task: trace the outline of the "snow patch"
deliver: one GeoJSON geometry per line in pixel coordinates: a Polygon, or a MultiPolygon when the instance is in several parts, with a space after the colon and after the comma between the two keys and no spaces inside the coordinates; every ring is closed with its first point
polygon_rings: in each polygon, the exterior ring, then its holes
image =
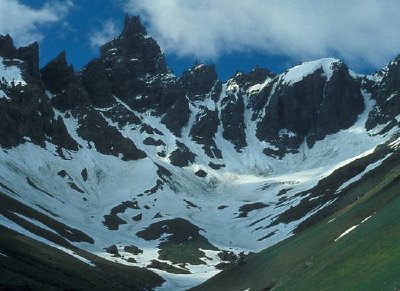
{"type": "Polygon", "coordinates": [[[383,162],[385,160],[393,154],[391,153],[390,153],[383,158],[367,166],[364,171],[363,171],[359,174],[355,176],[341,185],[337,190],[336,193],[337,193],[348,187],[350,185],[356,182],[361,179],[364,175],[381,165],[383,162]]]}
{"type": "Polygon", "coordinates": [[[292,138],[297,136],[296,133],[293,132],[286,129],[280,129],[279,132],[279,136],[282,137],[287,137],[292,138]]]}
{"type": "Polygon", "coordinates": [[[26,83],[22,76],[21,69],[14,65],[10,66],[4,64],[4,58],[0,56],[0,79],[3,83],[4,79],[8,86],[9,85],[13,84],[18,85],[26,85],[26,83]]]}
{"type": "Polygon", "coordinates": [[[332,58],[324,58],[319,60],[308,62],[303,63],[290,69],[284,74],[282,78],[282,82],[291,85],[302,80],[305,77],[313,73],[319,69],[322,68],[325,75],[328,81],[329,81],[333,73],[333,65],[341,62],[340,60],[332,58]]]}
{"type": "Polygon", "coordinates": [[[96,267],[96,265],[91,261],[81,256],[80,256],[71,250],[63,247],[62,246],[54,245],[54,247],[66,253],[83,262],[93,267],[96,267]]]}
{"type": "Polygon", "coordinates": [[[355,225],[351,227],[344,232],[338,237],[335,239],[335,243],[337,241],[354,230],[362,224],[369,220],[372,216],[371,214],[370,216],[369,216],[362,220],[360,224],[355,225]]]}
{"type": "Polygon", "coordinates": [[[252,86],[247,90],[249,94],[259,93],[262,89],[268,85],[273,79],[272,79],[268,77],[264,82],[260,84],[256,84],[252,86]]]}
{"type": "Polygon", "coordinates": [[[10,100],[10,99],[4,91],[0,90],[0,99],[5,99],[10,100]]]}
{"type": "Polygon", "coordinates": [[[396,150],[399,149],[400,145],[400,137],[398,138],[394,141],[389,144],[389,148],[390,147],[396,150]]]}
{"type": "Polygon", "coordinates": [[[341,238],[348,234],[352,231],[356,229],[359,225],[355,225],[351,227],[344,232],[338,237],[335,239],[335,242],[339,240],[341,238]]]}

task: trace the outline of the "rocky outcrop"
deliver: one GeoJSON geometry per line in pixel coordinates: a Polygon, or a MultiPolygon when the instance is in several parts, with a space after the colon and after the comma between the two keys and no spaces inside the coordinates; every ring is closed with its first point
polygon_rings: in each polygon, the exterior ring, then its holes
{"type": "Polygon", "coordinates": [[[187,95],[190,101],[204,100],[208,97],[216,102],[221,92],[221,87],[222,85],[217,76],[214,65],[206,65],[203,64],[195,66],[189,70],[184,72],[179,80],[187,95]]]}
{"type": "Polygon", "coordinates": [[[372,88],[372,98],[376,100],[377,104],[370,113],[365,127],[369,130],[374,128],[380,124],[385,124],[387,125],[384,131],[390,130],[393,126],[398,125],[398,121],[394,118],[400,114],[400,57],[397,57],[395,60],[388,64],[388,66],[376,74],[376,78],[381,79],[380,83],[375,83],[366,81],[372,88]]]}
{"type": "Polygon", "coordinates": [[[51,135],[51,142],[56,145],[60,148],[63,148],[69,150],[78,151],[79,147],[76,141],[70,136],[62,118],[59,116],[58,118],[53,120],[50,127],[49,132],[50,137],[51,135]]]}
{"type": "Polygon", "coordinates": [[[86,106],[90,104],[88,95],[75,73],[72,66],[67,63],[66,55],[64,51],[63,51],[53,60],[49,63],[41,70],[42,80],[47,90],[54,95],[51,101],[56,108],[63,111],[86,106]]]}
{"type": "Polygon", "coordinates": [[[51,127],[53,116],[53,112],[50,105],[46,102],[42,92],[38,88],[38,86],[33,85],[25,88],[21,91],[20,87],[13,87],[8,89],[7,94],[10,99],[8,102],[0,102],[0,145],[5,148],[8,148],[16,146],[27,141],[31,141],[33,143],[44,147],[47,139],[46,135],[51,131],[51,127]]]}
{"type": "Polygon", "coordinates": [[[112,88],[114,95],[118,96],[129,104],[129,99],[132,99],[139,94],[146,97],[146,91],[150,87],[146,75],[154,76],[169,73],[164,57],[158,45],[155,40],[147,36],[147,32],[140,22],[139,17],[132,17],[126,16],[124,28],[120,36],[101,47],[100,54],[100,58],[106,68],[107,76],[112,84],[112,88]]]}
{"type": "Polygon", "coordinates": [[[206,107],[201,107],[194,123],[190,131],[190,135],[195,142],[203,145],[203,149],[208,156],[212,158],[222,159],[222,152],[218,149],[214,139],[220,123],[218,116],[218,112],[216,110],[212,111],[206,107]]]}
{"type": "Polygon", "coordinates": [[[78,145],[70,136],[61,118],[55,118],[53,109],[50,102],[44,91],[39,72],[38,61],[38,48],[37,43],[18,49],[13,48],[13,43],[9,36],[2,38],[2,55],[5,57],[16,57],[16,52],[20,60],[9,59],[5,58],[3,64],[7,66],[12,66],[15,72],[20,71],[23,82],[0,82],[0,89],[8,96],[0,99],[0,145],[4,148],[9,148],[17,146],[26,142],[31,142],[42,147],[46,147],[46,142],[52,142],[58,149],[63,148],[70,150],[78,150],[78,145]]]}
{"type": "Polygon", "coordinates": [[[268,70],[264,68],[256,67],[248,73],[242,73],[236,74],[235,79],[236,83],[240,85],[240,87],[244,89],[244,90],[248,90],[251,86],[265,82],[266,80],[274,78],[276,75],[268,70]]]}
{"type": "Polygon", "coordinates": [[[123,158],[121,160],[138,160],[146,157],[145,153],[137,148],[133,141],[125,137],[114,127],[110,126],[104,118],[96,110],[90,110],[84,114],[86,115],[80,117],[80,126],[77,131],[79,135],[88,142],[88,146],[90,149],[90,142],[92,142],[98,152],[107,155],[112,155],[123,158]]]}
{"type": "Polygon", "coordinates": [[[181,132],[182,128],[186,125],[188,121],[190,116],[190,112],[188,100],[185,98],[179,98],[167,111],[165,115],[161,118],[161,123],[165,124],[168,129],[177,137],[181,137],[181,132]]]}
{"type": "Polygon", "coordinates": [[[333,73],[326,85],[322,101],[318,109],[318,117],[314,132],[314,136],[310,136],[310,139],[321,140],[328,134],[338,132],[339,130],[348,128],[355,123],[359,114],[364,110],[365,106],[361,92],[360,81],[351,76],[346,65],[342,63],[338,63],[333,69],[334,69],[333,73]]]}
{"type": "Polygon", "coordinates": [[[41,77],[40,75],[39,64],[39,46],[37,42],[35,42],[25,47],[21,47],[17,49],[18,54],[18,58],[26,63],[28,67],[28,72],[31,77],[36,81],[39,81],[41,77]]]}
{"type": "Polygon", "coordinates": [[[112,89],[112,84],[107,76],[105,67],[103,63],[100,59],[94,59],[80,71],[80,79],[84,88],[88,94],[88,96],[93,105],[97,107],[104,107],[111,106],[114,100],[112,89]]]}
{"type": "Polygon", "coordinates": [[[169,158],[171,162],[172,165],[179,167],[184,167],[189,166],[190,163],[194,163],[196,155],[190,151],[190,149],[184,144],[178,141],[176,141],[176,143],[177,149],[170,154],[169,158]]]}
{"type": "Polygon", "coordinates": [[[222,138],[232,143],[238,154],[248,146],[248,140],[255,134],[259,141],[270,143],[263,150],[264,154],[281,158],[286,152],[295,152],[305,140],[311,148],[316,141],[353,125],[364,108],[362,90],[371,94],[377,104],[370,114],[366,127],[370,130],[380,124],[387,124],[388,129],[398,124],[396,117],[400,112],[400,71],[397,59],[375,76],[362,78],[351,74],[346,65],[337,60],[327,59],[300,65],[280,75],[258,67],[248,73],[238,73],[224,84],[218,78],[214,65],[197,64],[177,78],[172,74],[156,41],[148,35],[139,18],[127,16],[122,33],[100,48],[100,57],[93,60],[77,73],[67,61],[65,52],[61,52],[58,56],[39,71],[38,43],[34,43],[26,47],[16,49],[10,36],[0,36],[0,54],[7,66],[18,66],[26,85],[13,82],[0,82],[0,90],[8,96],[0,99],[0,142],[3,147],[12,147],[27,141],[44,146],[47,141],[67,150],[79,150],[79,144],[70,136],[63,120],[72,115],[79,123],[78,134],[101,153],[121,157],[126,160],[142,159],[147,155],[140,150],[141,146],[162,147],[156,154],[160,157],[167,157],[171,136],[173,143],[177,140],[177,148],[169,156],[173,165],[184,167],[195,161],[196,153],[189,144],[183,144],[187,137],[202,147],[209,166],[217,171],[225,165],[214,160],[222,160],[224,154],[215,139],[220,138],[218,128],[222,129],[222,138]],[[143,123],[148,115],[165,126],[170,133],[163,134],[164,129],[143,123]],[[134,142],[124,134],[124,130],[137,130],[139,134],[148,134],[134,142]],[[55,116],[54,109],[64,113],[59,117],[55,116]]]}
{"type": "Polygon", "coordinates": [[[14,45],[13,41],[10,35],[4,35],[6,36],[0,35],[0,57],[2,57],[8,59],[14,59],[16,58],[18,54],[17,50],[14,45]]]}
{"type": "MultiPolygon", "coordinates": [[[[364,107],[363,98],[360,91],[360,82],[352,77],[349,72],[347,67],[341,62],[331,63],[332,76],[328,79],[322,68],[320,68],[305,76],[299,81],[292,83],[285,83],[284,79],[278,79],[274,85],[266,87],[260,94],[270,93],[268,105],[265,108],[265,115],[257,126],[257,137],[261,140],[272,141],[278,145],[284,143],[288,144],[292,147],[296,147],[306,138],[311,147],[316,140],[321,140],[328,134],[337,132],[341,129],[350,127],[356,120],[358,115],[363,111],[364,107]]],[[[255,106],[260,108],[262,104],[258,101],[255,106]]]]}
{"type": "Polygon", "coordinates": [[[244,105],[244,101],[241,92],[234,91],[229,93],[226,97],[221,100],[221,120],[223,127],[223,137],[231,142],[235,146],[236,151],[240,152],[247,144],[245,131],[244,114],[245,109],[244,105]]]}

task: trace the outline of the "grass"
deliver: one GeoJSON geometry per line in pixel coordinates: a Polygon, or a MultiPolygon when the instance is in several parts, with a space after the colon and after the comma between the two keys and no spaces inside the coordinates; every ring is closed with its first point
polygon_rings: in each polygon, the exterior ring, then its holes
{"type": "Polygon", "coordinates": [[[159,259],[164,260],[168,260],[175,264],[183,264],[187,263],[195,265],[205,264],[200,258],[205,257],[205,253],[198,249],[217,250],[217,248],[210,243],[204,236],[200,234],[201,229],[184,219],[180,218],[175,218],[154,223],[145,229],[137,233],[138,236],[146,240],[153,240],[161,238],[165,234],[169,235],[159,245],[159,259]]]}
{"type": "Polygon", "coordinates": [[[57,249],[29,238],[7,228],[0,226],[0,252],[7,256],[0,256],[0,290],[135,290],[152,289],[162,284],[163,279],[151,271],[141,268],[125,266],[108,261],[78,249],[73,250],[78,254],[92,261],[97,267],[93,267],[57,249]]]}
{"type": "Polygon", "coordinates": [[[196,241],[190,241],[184,242],[178,244],[174,243],[166,242],[160,244],[159,258],[162,260],[168,260],[175,264],[184,264],[186,263],[196,265],[206,264],[199,258],[203,258],[206,256],[204,252],[198,249],[205,247],[203,243],[199,243],[196,241]]]}
{"type": "Polygon", "coordinates": [[[400,288],[400,221],[398,216],[400,212],[400,198],[396,197],[382,209],[373,215],[371,219],[346,236],[315,253],[308,261],[307,267],[298,266],[290,272],[289,278],[277,286],[277,290],[330,290],[338,288],[340,290],[379,290],[400,288]]]}
{"type": "Polygon", "coordinates": [[[398,152],[379,167],[347,190],[337,204],[336,212],[332,215],[313,225],[294,236],[249,258],[245,263],[222,272],[193,290],[244,290],[248,288],[252,290],[400,290],[400,158],[398,152]],[[373,215],[370,219],[348,234],[335,242],[337,237],[352,226],[359,224],[369,215],[373,215]]]}

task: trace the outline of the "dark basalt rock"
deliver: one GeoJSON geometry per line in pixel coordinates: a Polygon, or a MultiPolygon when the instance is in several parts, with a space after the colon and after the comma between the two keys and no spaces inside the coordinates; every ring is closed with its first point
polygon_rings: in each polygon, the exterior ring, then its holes
{"type": "Polygon", "coordinates": [[[164,236],[164,238],[159,245],[159,259],[164,260],[168,260],[176,264],[183,264],[187,263],[197,265],[205,263],[199,258],[203,258],[205,254],[201,249],[206,250],[219,250],[214,246],[200,233],[201,229],[187,220],[180,218],[176,218],[174,219],[160,221],[152,224],[143,230],[136,233],[137,236],[148,241],[159,239],[164,236]],[[182,253],[186,254],[185,256],[181,256],[182,253]]]}
{"type": "Polygon", "coordinates": [[[269,98],[271,95],[278,78],[276,78],[276,79],[265,86],[261,91],[257,93],[253,93],[249,98],[249,102],[248,107],[252,109],[253,110],[252,121],[256,121],[261,116],[265,109],[269,98]]]}
{"type": "Polygon", "coordinates": [[[264,118],[257,126],[257,137],[261,140],[272,140],[278,138],[280,129],[286,129],[302,137],[306,136],[309,132],[312,125],[316,123],[316,117],[315,113],[318,112],[318,107],[323,98],[323,94],[326,81],[326,77],[322,75],[323,71],[320,69],[305,77],[300,81],[291,85],[282,84],[278,85],[274,93],[270,98],[270,102],[266,109],[266,113],[264,118]]]}
{"type": "MultiPolygon", "coordinates": [[[[277,158],[282,159],[286,153],[291,152],[285,148],[290,146],[292,148],[296,146],[298,143],[299,145],[301,141],[300,141],[296,139],[294,143],[289,144],[285,139],[277,139],[275,140],[274,141],[275,145],[278,145],[279,147],[278,149],[274,148],[270,148],[268,147],[263,149],[263,153],[268,156],[275,158],[277,158]]],[[[294,152],[296,151],[291,151],[294,152]]]]}
{"type": "Polygon", "coordinates": [[[51,140],[53,144],[65,149],[77,151],[79,147],[77,143],[69,134],[62,118],[60,116],[55,120],[53,120],[50,127],[49,134],[51,136],[51,140]]]}
{"type": "Polygon", "coordinates": [[[132,35],[141,34],[146,35],[147,33],[146,29],[145,28],[142,24],[139,16],[134,16],[130,17],[129,15],[125,15],[124,26],[121,36],[126,37],[128,37],[132,35]]]}
{"type": "Polygon", "coordinates": [[[238,84],[245,90],[254,85],[257,84],[263,83],[266,79],[271,78],[271,79],[275,77],[276,75],[268,70],[264,68],[256,67],[251,71],[247,74],[241,73],[236,74],[233,78],[236,82],[238,84]]]}
{"type": "Polygon", "coordinates": [[[261,202],[255,202],[257,203],[245,204],[243,205],[239,208],[240,214],[236,217],[239,218],[247,217],[249,212],[256,210],[262,209],[267,207],[270,206],[266,204],[261,202]]]}
{"type": "Polygon", "coordinates": [[[358,116],[365,108],[363,98],[360,91],[361,87],[360,81],[356,80],[349,74],[349,70],[345,64],[339,63],[335,69],[333,74],[327,83],[325,88],[324,97],[319,107],[317,123],[314,130],[315,137],[310,137],[311,139],[320,140],[324,138],[328,134],[338,132],[339,130],[347,128],[354,124],[358,116]]]}
{"type": "Polygon", "coordinates": [[[157,156],[164,158],[166,157],[166,152],[164,151],[160,151],[162,152],[157,152],[157,156]]]}
{"type": "Polygon", "coordinates": [[[128,209],[133,209],[137,210],[141,208],[138,205],[137,201],[126,201],[112,208],[109,214],[103,216],[104,220],[101,222],[110,230],[118,230],[121,224],[122,225],[127,224],[127,222],[119,217],[118,214],[122,214],[123,213],[128,209]]]}
{"type": "Polygon", "coordinates": [[[205,152],[209,157],[213,158],[222,159],[222,152],[218,149],[214,140],[218,127],[220,123],[218,116],[218,112],[209,110],[207,107],[201,107],[199,112],[193,125],[189,135],[191,136],[193,140],[200,144],[204,145],[203,148],[205,152]]]}
{"type": "Polygon", "coordinates": [[[209,165],[209,167],[215,170],[218,170],[225,167],[225,165],[223,164],[216,164],[212,162],[210,162],[209,165]]]}
{"type": "Polygon", "coordinates": [[[137,115],[130,110],[127,109],[127,108],[120,104],[114,104],[112,108],[105,110],[102,112],[105,117],[118,124],[118,128],[121,129],[128,125],[130,126],[135,125],[140,125],[142,121],[141,120],[137,115]]]}
{"type": "Polygon", "coordinates": [[[18,54],[18,58],[27,63],[29,76],[30,75],[35,81],[39,81],[41,77],[40,75],[39,64],[39,46],[37,42],[35,42],[25,47],[20,47],[17,52],[18,54]]]}
{"type": "Polygon", "coordinates": [[[154,110],[153,115],[160,116],[165,113],[179,100],[186,100],[186,93],[178,83],[175,77],[168,76],[168,77],[157,79],[147,86],[154,87],[150,89],[147,89],[147,93],[150,97],[151,105],[154,110]]]}
{"type": "Polygon", "coordinates": [[[41,70],[42,80],[44,82],[46,89],[55,95],[52,99],[53,105],[58,109],[63,111],[76,108],[77,107],[83,107],[90,104],[89,97],[76,75],[72,67],[67,62],[65,52],[63,51],[53,60],[49,63],[41,70]]]}
{"type": "Polygon", "coordinates": [[[372,98],[376,100],[377,104],[370,113],[366,125],[366,129],[369,130],[376,127],[379,124],[392,123],[392,127],[399,123],[394,118],[400,114],[400,56],[392,62],[385,69],[381,70],[382,80],[379,84],[375,84],[370,91],[372,94],[372,98]]]}
{"type": "MultiPolygon", "coordinates": [[[[219,253],[218,252],[218,256],[223,262],[217,265],[216,266],[217,269],[221,270],[226,269],[235,265],[240,266],[246,264],[246,259],[254,253],[250,253],[246,255],[242,252],[236,255],[236,254],[231,251],[225,251],[225,250],[219,253]]],[[[262,289],[265,291],[271,289],[262,289]]]]}
{"type": "MultiPolygon", "coordinates": [[[[149,75],[132,80],[133,84],[128,98],[120,95],[115,94],[132,109],[139,112],[145,112],[151,109],[151,114],[158,117],[163,115],[179,100],[185,99],[185,93],[176,81],[176,78],[171,75],[165,74],[151,76],[149,75]]],[[[122,72],[126,74],[126,71],[122,72]]],[[[128,75],[126,78],[130,78],[128,75]]]]}
{"type": "Polygon", "coordinates": [[[178,148],[170,154],[169,158],[171,162],[172,165],[179,167],[185,167],[189,165],[190,163],[194,163],[196,155],[189,150],[184,144],[176,140],[176,144],[178,148]]]}
{"type": "Polygon", "coordinates": [[[147,137],[144,141],[143,139],[143,144],[147,145],[158,146],[165,146],[166,144],[161,140],[160,139],[156,140],[150,137],[147,137]]]}
{"type": "Polygon", "coordinates": [[[86,182],[88,179],[88,172],[87,168],[84,168],[81,172],[81,176],[84,181],[86,182]]]}
{"type": "Polygon", "coordinates": [[[138,160],[146,157],[146,155],[143,151],[139,150],[131,140],[125,137],[114,127],[110,126],[102,116],[96,111],[92,110],[88,110],[84,117],[80,118],[80,125],[77,131],[81,137],[89,142],[93,142],[96,148],[96,150],[103,154],[107,155],[122,156],[122,160],[138,160]]]}
{"type": "Polygon", "coordinates": [[[124,251],[130,253],[134,255],[138,255],[143,253],[143,249],[142,251],[141,249],[137,247],[132,245],[133,246],[126,246],[124,247],[124,251]]]}
{"type": "Polygon", "coordinates": [[[105,247],[106,252],[113,255],[118,257],[120,256],[118,251],[118,247],[117,249],[116,245],[112,245],[110,246],[106,248],[105,247]]]}
{"type": "Polygon", "coordinates": [[[132,217],[132,220],[136,222],[141,221],[143,216],[141,212],[140,214],[136,215],[137,216],[132,217]]]}
{"type": "Polygon", "coordinates": [[[247,105],[247,108],[252,110],[252,121],[254,121],[262,115],[267,103],[268,99],[271,94],[274,87],[274,83],[277,81],[276,75],[269,71],[269,70],[257,67],[247,74],[240,74],[235,77],[236,82],[246,91],[252,86],[258,84],[264,83],[269,79],[274,79],[275,77],[275,82],[270,82],[263,87],[260,92],[254,91],[249,94],[249,101],[247,105]]]}
{"type": "Polygon", "coordinates": [[[155,240],[160,238],[164,234],[171,234],[165,240],[162,244],[174,243],[177,244],[186,243],[189,241],[196,241],[199,245],[200,248],[202,244],[203,246],[202,248],[214,250],[217,249],[211,245],[205,237],[199,232],[203,230],[190,222],[184,219],[180,218],[174,218],[176,219],[171,219],[157,222],[152,224],[145,229],[136,233],[137,236],[147,241],[155,240]]]}
{"type": "Polygon", "coordinates": [[[5,148],[11,148],[27,141],[28,140],[35,144],[45,147],[45,141],[50,141],[59,146],[69,149],[77,149],[76,145],[69,135],[65,127],[61,124],[59,120],[54,120],[54,113],[52,107],[43,91],[41,86],[37,83],[31,83],[26,86],[17,85],[8,87],[6,91],[10,99],[5,102],[0,102],[0,145],[5,148]]]}
{"type": "Polygon", "coordinates": [[[190,113],[189,104],[187,98],[179,98],[172,107],[168,109],[168,110],[164,116],[161,120],[161,123],[165,124],[168,129],[177,137],[181,137],[181,132],[182,128],[186,125],[189,119],[190,113]]]}
{"type": "Polygon", "coordinates": [[[223,127],[223,137],[228,140],[233,144],[236,151],[241,152],[241,149],[247,146],[246,136],[245,132],[244,115],[244,104],[242,95],[238,92],[236,96],[232,93],[227,96],[221,101],[221,105],[223,108],[221,111],[221,120],[223,127]]]}
{"type": "Polygon", "coordinates": [[[65,89],[68,83],[74,82],[76,78],[72,66],[68,65],[66,58],[66,54],[63,50],[58,56],[47,64],[41,71],[43,81],[47,88],[50,92],[55,94],[60,93],[65,89]]]}
{"type": "Polygon", "coordinates": [[[106,107],[111,105],[114,101],[112,89],[112,85],[108,78],[106,74],[106,69],[103,63],[99,59],[95,59],[90,62],[81,70],[80,74],[80,78],[83,86],[87,92],[90,99],[94,106],[99,107],[106,107]]]}
{"type": "Polygon", "coordinates": [[[192,101],[200,100],[204,100],[210,92],[215,93],[210,97],[214,100],[219,97],[218,92],[220,93],[221,84],[218,79],[215,69],[215,65],[196,65],[191,69],[183,73],[179,81],[187,94],[188,98],[192,101]],[[219,89],[213,90],[215,87],[219,89]]]}
{"type": "MultiPolygon", "coordinates": [[[[95,65],[94,69],[104,82],[99,82],[97,76],[93,76],[93,83],[83,82],[88,91],[91,99],[99,99],[98,102],[103,101],[99,105],[104,106],[108,104],[104,99],[109,99],[111,93],[119,98],[124,102],[132,109],[141,112],[152,110],[152,114],[159,116],[163,115],[169,111],[172,106],[179,107],[186,94],[174,76],[170,72],[166,65],[164,56],[155,40],[147,36],[147,34],[138,17],[127,17],[125,21],[125,26],[121,35],[103,46],[100,50],[100,60],[93,64],[89,64],[88,68],[95,65]],[[103,86],[107,87],[105,96],[101,95],[97,97],[96,92],[103,86]]],[[[92,73],[83,72],[84,81],[90,77],[92,73]]]]}
{"type": "Polygon", "coordinates": [[[13,59],[17,58],[18,53],[16,48],[15,47],[12,39],[10,35],[4,35],[6,36],[0,35],[0,57],[6,58],[9,59],[13,59]]]}
{"type": "Polygon", "coordinates": [[[124,62],[124,66],[129,69],[134,69],[131,71],[138,74],[133,74],[133,76],[139,76],[147,73],[152,75],[170,72],[166,66],[165,60],[160,48],[154,39],[147,37],[147,33],[145,29],[142,25],[138,16],[131,17],[127,16],[126,17],[123,31],[120,36],[103,46],[100,50],[101,59],[105,62],[107,68],[109,68],[116,64],[119,60],[124,62]]]}
{"type": "Polygon", "coordinates": [[[103,46],[100,50],[100,58],[106,68],[107,76],[113,85],[113,94],[125,100],[133,96],[143,93],[147,86],[146,80],[143,79],[147,73],[152,76],[160,74],[165,74],[169,72],[163,55],[158,45],[155,40],[147,36],[145,28],[141,25],[139,17],[131,17],[127,16],[125,20],[125,25],[121,35],[103,46]]]}
{"type": "MultiPolygon", "coordinates": [[[[360,92],[360,82],[351,77],[346,66],[342,63],[336,63],[332,76],[328,82],[321,68],[296,83],[290,85],[282,83],[278,84],[275,91],[270,98],[270,102],[266,109],[265,117],[257,124],[257,137],[261,140],[271,141],[276,144],[284,142],[292,148],[296,148],[303,140],[306,136],[310,146],[317,140],[323,139],[328,134],[334,133],[342,129],[347,128],[353,124],[364,108],[363,98],[360,92]],[[281,129],[285,129],[296,135],[288,139],[280,135],[281,129]]],[[[259,93],[264,94],[270,92],[270,88],[266,88],[264,92],[259,93]]]]}
{"type": "Polygon", "coordinates": [[[203,170],[199,170],[195,172],[195,175],[199,177],[204,178],[209,174],[203,170]]]}
{"type": "Polygon", "coordinates": [[[155,164],[158,168],[157,173],[158,175],[164,182],[167,181],[168,178],[172,177],[172,173],[164,167],[159,165],[160,164],[155,164]]]}
{"type": "Polygon", "coordinates": [[[164,135],[161,131],[155,128],[154,128],[147,124],[142,124],[142,126],[140,128],[140,133],[146,132],[148,134],[153,134],[164,135]]]}

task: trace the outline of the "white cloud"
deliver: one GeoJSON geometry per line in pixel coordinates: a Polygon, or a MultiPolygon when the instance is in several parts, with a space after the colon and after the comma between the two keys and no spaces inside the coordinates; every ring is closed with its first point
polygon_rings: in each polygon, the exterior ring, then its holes
{"type": "Polygon", "coordinates": [[[40,9],[35,9],[27,5],[22,4],[19,0],[0,0],[0,34],[10,34],[18,46],[25,45],[34,41],[40,41],[44,36],[40,30],[42,26],[58,22],[63,19],[73,6],[73,2],[71,0],[59,1],[47,1],[40,9]]]}
{"type": "Polygon", "coordinates": [[[400,18],[397,13],[400,9],[400,1],[394,0],[264,0],[156,0],[150,1],[126,0],[126,11],[132,14],[140,14],[147,24],[148,29],[159,42],[165,51],[183,55],[187,55],[202,59],[214,59],[226,52],[256,51],[265,53],[286,55],[298,59],[307,59],[335,55],[341,57],[351,64],[380,65],[400,53],[400,18]]]}
{"type": "Polygon", "coordinates": [[[96,50],[101,46],[110,40],[118,34],[119,30],[116,24],[113,20],[110,19],[103,23],[103,25],[99,31],[96,31],[91,34],[89,38],[90,43],[92,50],[96,50]]]}

